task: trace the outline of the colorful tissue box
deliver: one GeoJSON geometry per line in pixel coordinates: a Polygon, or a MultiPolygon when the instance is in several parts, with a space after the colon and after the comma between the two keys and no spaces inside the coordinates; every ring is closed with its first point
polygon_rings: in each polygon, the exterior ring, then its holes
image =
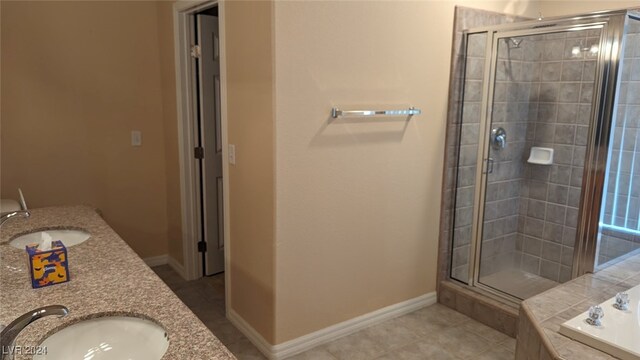
{"type": "Polygon", "coordinates": [[[67,252],[66,248],[61,241],[52,241],[52,245],[51,250],[42,251],[38,249],[38,244],[26,245],[26,250],[28,254],[31,279],[33,288],[39,288],[69,281],[69,272],[68,267],[67,252]]]}

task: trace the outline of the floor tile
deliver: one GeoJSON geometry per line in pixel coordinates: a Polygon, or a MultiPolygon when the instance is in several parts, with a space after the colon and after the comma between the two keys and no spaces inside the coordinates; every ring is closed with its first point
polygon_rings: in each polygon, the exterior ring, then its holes
{"type": "Polygon", "coordinates": [[[336,360],[336,357],[335,357],[325,349],[321,347],[316,348],[312,349],[297,355],[287,358],[287,360],[336,360]]]}
{"type": "Polygon", "coordinates": [[[424,322],[428,324],[445,327],[449,327],[457,325],[472,319],[463,314],[455,311],[445,306],[435,303],[437,304],[432,305],[416,311],[411,315],[415,316],[424,322]]]}
{"type": "Polygon", "coordinates": [[[508,350],[507,348],[499,346],[493,349],[491,349],[473,358],[477,360],[513,360],[515,356],[514,352],[508,350]]]}
{"type": "Polygon", "coordinates": [[[500,343],[501,346],[505,347],[510,350],[510,351],[515,352],[516,344],[516,339],[509,337],[504,341],[500,343]]]}
{"type": "Polygon", "coordinates": [[[214,306],[207,306],[203,307],[191,307],[190,310],[204,323],[210,322],[221,319],[226,319],[225,315],[224,310],[214,306]]]}
{"type": "Polygon", "coordinates": [[[325,349],[339,360],[367,360],[372,359],[383,354],[386,350],[380,344],[363,331],[361,331],[336,340],[325,345],[324,348],[325,349]]]}
{"type": "Polygon", "coordinates": [[[229,321],[224,317],[213,321],[205,322],[205,324],[211,331],[222,343],[226,345],[235,343],[240,341],[246,337],[229,321]]]}
{"type": "Polygon", "coordinates": [[[413,312],[398,318],[397,317],[397,321],[401,323],[406,327],[412,330],[417,336],[421,337],[430,336],[441,332],[453,326],[440,322],[436,323],[431,321],[425,316],[419,312],[413,312]]]}
{"type": "Polygon", "coordinates": [[[419,337],[402,319],[392,319],[366,329],[362,331],[367,334],[370,338],[380,345],[387,351],[404,346],[410,343],[417,341],[419,337]]]}
{"type": "Polygon", "coordinates": [[[206,298],[202,291],[196,287],[192,286],[188,286],[175,291],[176,295],[190,308],[199,307],[205,307],[211,304],[206,298]]]}
{"type": "Polygon", "coordinates": [[[423,340],[390,352],[376,359],[377,360],[423,360],[427,359],[442,360],[458,360],[460,359],[442,347],[434,345],[433,341],[423,340]]]}
{"type": "MultiPolygon", "coordinates": [[[[289,358],[295,360],[418,360],[429,359],[440,360],[489,359],[493,360],[512,359],[515,348],[515,340],[464,315],[439,304],[435,304],[406,315],[380,323],[289,358]]],[[[229,350],[240,360],[263,360],[267,358],[225,317],[224,286],[224,274],[207,277],[193,281],[185,281],[167,265],[152,268],[177,295],[229,350]]]]}
{"type": "Polygon", "coordinates": [[[459,326],[464,329],[473,333],[479,335],[489,341],[494,343],[498,343],[508,340],[509,336],[479,322],[471,320],[464,323],[459,326]]]}
{"type": "Polygon", "coordinates": [[[439,334],[435,340],[437,345],[447,352],[464,359],[470,359],[482,352],[490,348],[492,344],[480,336],[466,330],[460,327],[455,327],[439,334]]]}
{"type": "Polygon", "coordinates": [[[225,346],[229,349],[238,360],[266,360],[266,358],[248,339],[244,338],[239,341],[225,346]]]}

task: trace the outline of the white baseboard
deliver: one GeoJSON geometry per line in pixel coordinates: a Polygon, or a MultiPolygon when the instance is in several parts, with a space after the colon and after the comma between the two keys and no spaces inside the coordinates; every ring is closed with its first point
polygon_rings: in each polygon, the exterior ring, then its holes
{"type": "Polygon", "coordinates": [[[164,254],[165,255],[161,255],[152,257],[143,258],[143,261],[150,267],[158,266],[160,265],[164,265],[168,263],[168,255],[164,254]]]}
{"type": "Polygon", "coordinates": [[[436,303],[437,299],[436,292],[431,292],[412,299],[407,300],[354,318],[276,345],[272,345],[268,342],[252,327],[239,315],[231,309],[228,310],[228,318],[268,359],[279,360],[301,353],[317,346],[351,334],[362,329],[396,317],[401,316],[419,309],[436,303]]]}
{"type": "Polygon", "coordinates": [[[166,254],[165,255],[143,258],[143,261],[150,267],[158,266],[163,265],[168,265],[175,271],[184,279],[186,279],[184,266],[172,257],[166,254]]]}
{"type": "Polygon", "coordinates": [[[168,255],[168,265],[175,271],[184,279],[186,279],[184,266],[172,257],[168,255]]]}
{"type": "Polygon", "coordinates": [[[272,354],[272,350],[274,346],[272,345],[266,340],[250,325],[239,315],[233,310],[228,308],[227,311],[227,316],[230,322],[243,334],[249,339],[251,343],[257,347],[259,351],[265,355],[269,359],[276,359],[272,354]]]}

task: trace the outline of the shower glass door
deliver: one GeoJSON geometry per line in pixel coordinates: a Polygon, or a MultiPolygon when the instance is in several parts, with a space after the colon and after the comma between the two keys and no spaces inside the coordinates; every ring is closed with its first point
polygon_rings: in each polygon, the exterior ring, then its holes
{"type": "Polygon", "coordinates": [[[539,293],[571,278],[586,148],[588,140],[602,29],[602,24],[590,24],[552,30],[531,30],[494,33],[492,43],[491,69],[485,81],[490,84],[486,99],[488,110],[480,132],[480,150],[478,154],[478,187],[476,200],[479,205],[475,224],[476,258],[475,282],[486,288],[515,298],[524,299],[539,293]]]}
{"type": "Polygon", "coordinates": [[[640,95],[640,18],[629,15],[626,19],[626,24],[622,44],[622,54],[618,79],[619,88],[614,102],[616,110],[613,115],[602,201],[598,232],[598,243],[595,269],[600,270],[615,262],[622,257],[640,252],[640,95]]]}

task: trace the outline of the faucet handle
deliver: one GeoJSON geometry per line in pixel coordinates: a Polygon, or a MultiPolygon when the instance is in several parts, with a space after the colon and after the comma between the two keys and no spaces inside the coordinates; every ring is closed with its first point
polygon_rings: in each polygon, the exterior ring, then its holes
{"type": "Polygon", "coordinates": [[[22,188],[18,188],[19,195],[20,199],[20,205],[22,209],[23,210],[27,211],[28,209],[23,193],[21,189],[22,188]]]}
{"type": "Polygon", "coordinates": [[[604,311],[601,306],[597,305],[589,307],[588,317],[586,320],[587,323],[594,326],[601,326],[602,324],[601,320],[604,316],[604,311]]]}
{"type": "Polygon", "coordinates": [[[620,292],[616,294],[615,298],[615,302],[613,305],[616,309],[624,311],[628,310],[629,306],[629,294],[625,292],[620,292]]]}
{"type": "Polygon", "coordinates": [[[491,130],[491,134],[490,139],[492,147],[496,150],[501,150],[505,148],[507,144],[507,134],[504,128],[500,127],[498,127],[491,130]]]}

